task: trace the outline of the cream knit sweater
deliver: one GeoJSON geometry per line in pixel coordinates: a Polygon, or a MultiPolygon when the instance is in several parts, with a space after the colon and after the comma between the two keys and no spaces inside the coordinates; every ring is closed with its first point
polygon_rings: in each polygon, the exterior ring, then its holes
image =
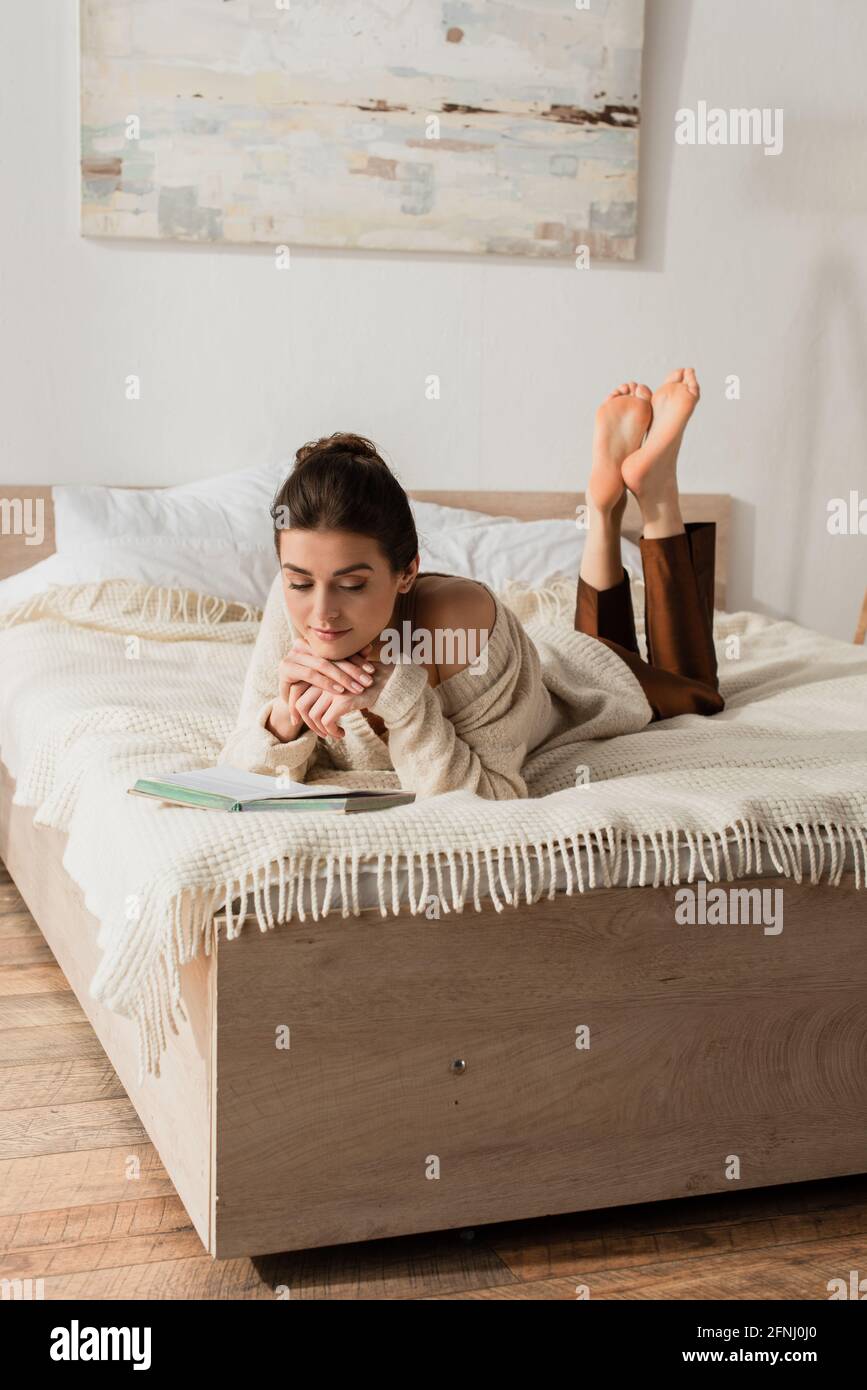
{"type": "Polygon", "coordinates": [[[370,711],[381,718],[389,732],[387,743],[375,733],[361,711],[353,711],[344,718],[345,739],[322,738],[306,727],[294,740],[283,743],[266,728],[276,694],[277,668],[295,637],[285,604],[282,580],[279,573],[270,591],[244,685],[237,724],[221,752],[220,761],[250,771],[286,775],[295,780],[338,780],[341,770],[367,772],[370,785],[397,784],[421,797],[465,789],[492,801],[528,796],[522,769],[528,754],[570,730],[572,739],[608,737],[644,728],[653,715],[640,685],[626,664],[595,638],[571,632],[561,655],[570,668],[561,678],[547,663],[544,675],[538,651],[516,615],[489,590],[495,604],[495,620],[480,661],[431,688],[424,666],[409,663],[396,665],[370,711]]]}

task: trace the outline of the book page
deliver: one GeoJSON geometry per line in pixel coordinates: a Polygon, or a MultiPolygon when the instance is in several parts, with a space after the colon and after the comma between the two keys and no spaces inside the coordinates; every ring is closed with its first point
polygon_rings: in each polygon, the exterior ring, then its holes
{"type": "Polygon", "coordinates": [[[346,789],[330,784],[312,786],[285,778],[279,779],[269,775],[258,774],[234,768],[227,765],[218,765],[214,767],[156,776],[149,780],[198,791],[210,792],[226,796],[238,801],[247,801],[267,799],[320,798],[346,794],[346,789]]]}

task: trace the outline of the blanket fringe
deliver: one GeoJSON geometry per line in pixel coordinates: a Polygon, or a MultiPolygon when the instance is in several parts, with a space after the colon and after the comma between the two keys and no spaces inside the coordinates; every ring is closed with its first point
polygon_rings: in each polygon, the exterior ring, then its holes
{"type": "Polygon", "coordinates": [[[145,977],[132,1011],[139,1029],[139,1080],[149,1072],[159,1077],[159,1059],[166,1046],[168,1030],[178,1033],[178,1020],[187,1021],[181,995],[180,966],[198,955],[200,944],[210,956],[221,928],[227,941],[238,937],[246,922],[254,919],[263,933],[291,920],[319,920],[335,911],[338,896],[341,917],[360,916],[359,873],[362,862],[375,867],[380,916],[397,915],[406,903],[412,916],[437,917],[463,911],[468,900],[478,913],[488,902],[498,913],[554,897],[558,890],[569,896],[605,886],[669,886],[705,879],[716,883],[762,875],[765,853],[774,872],[796,883],[839,885],[851,849],[856,889],[867,889],[867,827],[818,822],[784,826],[743,818],[723,832],[683,830],[673,826],[647,833],[629,833],[609,826],[530,844],[521,843],[440,852],[404,851],[374,855],[291,855],[264,863],[216,887],[184,891],[171,903],[168,934],[156,972],[145,977]],[[690,852],[685,877],[680,874],[680,851],[690,852]]]}
{"type": "MultiPolygon", "coordinates": [[[[537,621],[545,623],[567,622],[572,627],[575,608],[576,576],[557,572],[547,577],[538,587],[524,580],[508,580],[497,591],[498,598],[513,611],[522,623],[537,621]]],[[[641,635],[643,628],[643,604],[644,582],[641,577],[630,575],[630,581],[636,618],[637,633],[641,635]]]]}
{"type": "Polygon", "coordinates": [[[90,617],[106,599],[112,611],[112,618],[122,632],[132,619],[143,624],[152,624],[160,630],[181,622],[208,629],[217,628],[229,623],[259,623],[263,609],[254,606],[189,589],[154,585],[119,578],[66,585],[55,585],[0,613],[0,629],[10,628],[21,623],[59,617],[82,626],[107,627],[105,616],[96,622],[90,617]]]}

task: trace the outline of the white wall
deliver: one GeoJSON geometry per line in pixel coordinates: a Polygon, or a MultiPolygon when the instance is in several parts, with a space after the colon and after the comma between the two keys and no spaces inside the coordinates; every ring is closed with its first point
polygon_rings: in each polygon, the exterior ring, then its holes
{"type": "Polygon", "coordinates": [[[584,274],[564,264],[464,257],[297,250],[289,273],[275,271],[271,250],[83,240],[79,235],[77,6],[70,0],[5,0],[0,9],[0,482],[170,482],[226,471],[266,458],[290,457],[299,442],[339,428],[368,433],[383,447],[407,486],[580,488],[585,482],[593,413],[600,398],[625,376],[656,383],[671,366],[695,364],[705,393],[681,457],[684,488],[730,492],[736,499],[731,607],[756,607],[850,639],[865,586],[865,537],[828,535],[826,502],[855,488],[867,497],[867,183],[866,6],[856,0],[649,0],[645,50],[639,259],[634,266],[598,265],[584,274]],[[674,112],[704,99],[712,105],[785,108],[785,148],[775,160],[756,148],[675,146],[674,112]],[[143,399],[126,402],[123,379],[133,371],[142,377],[143,399]],[[723,382],[730,372],[741,376],[742,399],[726,401],[723,382]],[[442,399],[425,399],[425,377],[441,376],[442,399]]]}

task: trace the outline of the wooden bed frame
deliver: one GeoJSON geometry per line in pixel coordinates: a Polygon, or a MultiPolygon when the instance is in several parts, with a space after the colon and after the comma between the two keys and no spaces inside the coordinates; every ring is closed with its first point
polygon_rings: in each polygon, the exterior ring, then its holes
{"type": "MultiPolygon", "coordinates": [[[[259,932],[254,918],[231,943],[218,930],[216,950],[181,970],[188,1024],[169,1040],[160,1078],[137,1082],[137,1035],[133,1023],[103,1008],[87,991],[98,962],[97,925],[62,865],[65,836],[33,825],[31,809],[12,806],[13,781],[0,765],[0,853],[115,1067],[207,1250],[222,1259],[867,1171],[867,961],[864,900],[847,874],[837,889],[766,877],[749,885],[784,889],[785,930],[772,937],[756,926],[685,928],[674,923],[674,889],[611,889],[542,901],[530,907],[427,918],[336,915],[259,932]],[[289,1026],[291,1047],[275,1048],[274,1028],[289,1026]],[[579,1026],[590,1028],[590,1049],[575,1046],[579,1026]]],[[[505,514],[572,516],[577,495],[425,492],[416,497],[505,514]]],[[[687,500],[687,518],[718,522],[718,577],[724,594],[728,498],[687,500]]],[[[0,541],[7,574],[51,552],[34,556],[0,541]]],[[[35,496],[40,490],[5,489],[6,496],[35,496]]]]}

